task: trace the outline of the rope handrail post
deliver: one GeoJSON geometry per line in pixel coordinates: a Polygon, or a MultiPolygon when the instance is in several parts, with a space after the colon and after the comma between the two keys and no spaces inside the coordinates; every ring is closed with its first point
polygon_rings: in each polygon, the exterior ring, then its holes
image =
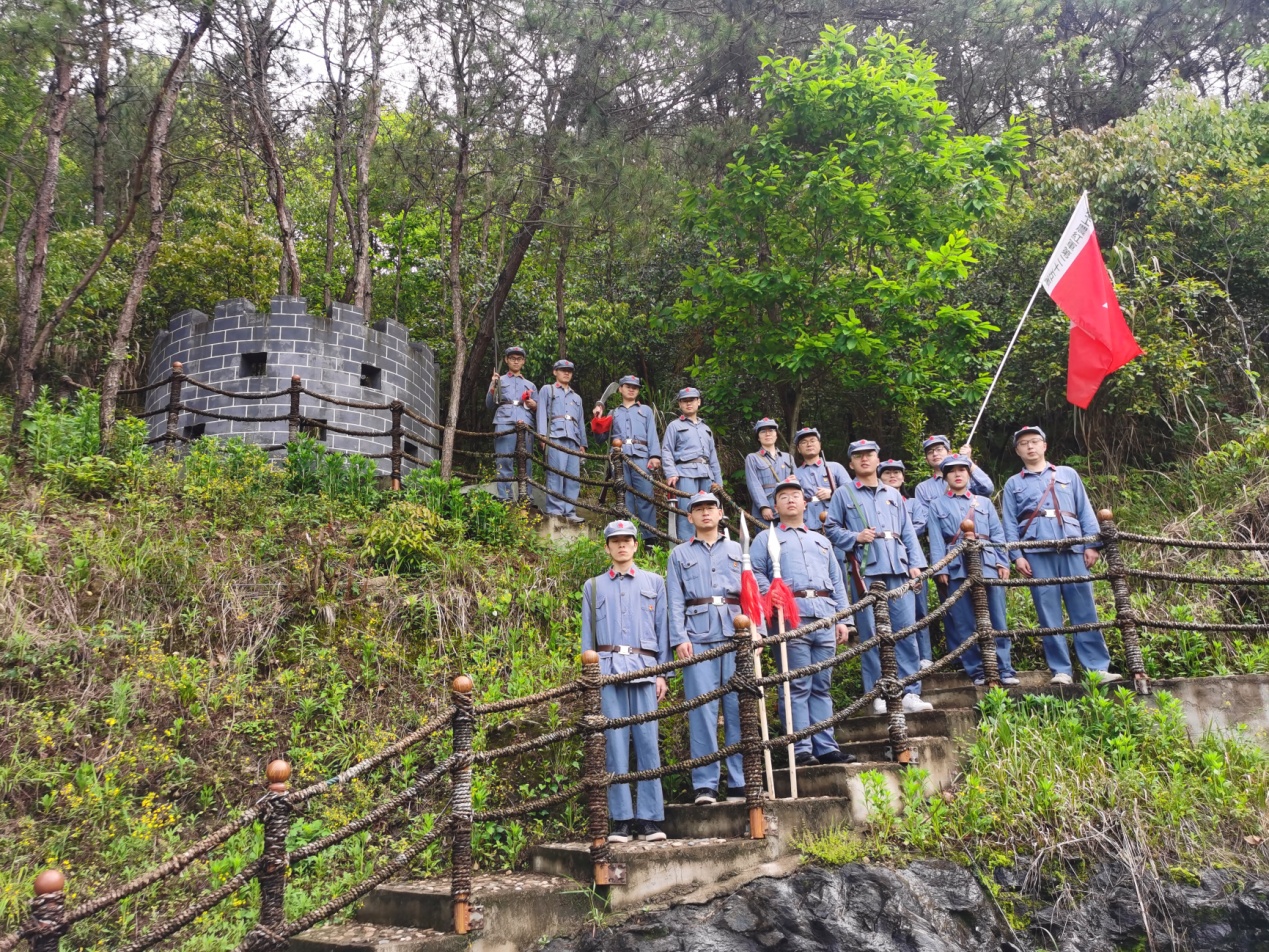
{"type": "Polygon", "coordinates": [[[182,387],[185,376],[182,362],[174,361],[172,365],[164,438],[166,451],[171,455],[175,450],[181,405],[182,387]]]}
{"type": "Polygon", "coordinates": [[[288,392],[289,397],[288,424],[288,442],[294,441],[298,435],[302,420],[300,403],[302,387],[302,377],[297,374],[291,377],[288,392]]]}
{"type": "Polygon", "coordinates": [[[1116,624],[1122,635],[1128,668],[1132,676],[1135,690],[1141,695],[1148,695],[1150,691],[1149,680],[1145,670],[1138,623],[1131,604],[1126,565],[1119,547],[1119,535],[1112,509],[1104,508],[1097,513],[1102,539],[1102,551],[1107,563],[1107,575],[1111,584],[1116,614],[1116,624]]]}
{"type": "Polygon", "coordinates": [[[522,421],[517,421],[516,428],[515,466],[516,470],[516,500],[522,503],[528,499],[529,450],[528,445],[529,427],[522,421]]]}
{"type": "Polygon", "coordinates": [[[391,417],[392,421],[391,434],[392,445],[391,452],[391,474],[392,488],[394,492],[401,490],[403,449],[402,444],[404,430],[402,421],[404,405],[400,399],[393,399],[391,406],[391,417]]]}
{"type": "Polygon", "coordinates": [[[906,729],[906,719],[902,705],[902,694],[898,684],[898,668],[885,582],[874,581],[869,590],[876,596],[873,606],[875,629],[875,636],[879,643],[882,691],[885,698],[888,716],[888,733],[894,762],[905,765],[911,762],[911,752],[906,729]]]}
{"type": "Polygon", "coordinates": [[[292,771],[290,763],[283,759],[275,759],[265,768],[268,782],[263,820],[263,847],[261,855],[262,868],[258,877],[260,888],[260,906],[258,923],[254,930],[260,937],[254,948],[278,948],[277,939],[285,929],[285,886],[288,867],[287,843],[292,815],[288,784],[292,771]]]}
{"type": "Polygon", "coordinates": [[[766,839],[766,823],[763,807],[763,779],[764,767],[763,748],[758,710],[762,692],[756,683],[752,622],[746,615],[740,614],[733,617],[734,635],[736,642],[734,679],[737,683],[745,796],[749,819],[749,839],[757,840],[766,839]]]}
{"type": "Polygon", "coordinates": [[[587,827],[593,871],[594,885],[599,886],[611,886],[610,856],[607,840],[608,824],[606,768],[606,739],[603,727],[605,719],[602,713],[600,656],[597,651],[587,650],[582,653],[582,724],[585,731],[583,745],[583,783],[586,795],[587,827]]]}
{"type": "Polygon", "coordinates": [[[974,519],[966,518],[959,527],[966,542],[964,558],[971,587],[971,596],[975,620],[976,636],[982,664],[984,678],[988,687],[997,687],[1001,685],[996,643],[996,634],[991,621],[987,588],[984,583],[983,566],[983,546],[976,533],[974,519]]]}
{"type": "Polygon", "coordinates": [[[472,926],[472,828],[473,818],[472,795],[472,771],[475,716],[472,696],[473,682],[467,675],[457,675],[451,683],[453,708],[452,722],[451,809],[451,902],[454,933],[461,935],[469,934],[472,926]]]}
{"type": "Polygon", "coordinates": [[[30,905],[31,916],[36,925],[36,931],[30,934],[30,952],[58,952],[61,939],[68,930],[65,920],[65,876],[60,870],[50,869],[38,874],[34,884],[34,897],[30,905]]]}
{"type": "Polygon", "coordinates": [[[609,484],[601,493],[600,504],[604,506],[606,494],[611,490],[613,494],[613,507],[622,517],[628,520],[630,516],[626,504],[625,481],[625,469],[622,448],[625,444],[621,438],[614,438],[610,443],[610,457],[608,468],[610,475],[609,484]]]}

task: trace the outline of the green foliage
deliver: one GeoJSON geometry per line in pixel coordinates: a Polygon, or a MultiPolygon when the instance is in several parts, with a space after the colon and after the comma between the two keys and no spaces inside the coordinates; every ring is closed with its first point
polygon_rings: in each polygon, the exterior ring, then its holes
{"type": "Polygon", "coordinates": [[[379,501],[375,462],[363,456],[332,451],[311,437],[300,435],[287,443],[284,470],[284,486],[290,492],[296,494],[319,495],[330,501],[356,507],[371,508],[379,501]]]}
{"type": "Polygon", "coordinates": [[[904,38],[877,31],[858,48],[847,41],[853,29],[826,28],[809,57],[761,57],[762,72],[753,83],[771,118],[737,154],[719,185],[684,197],[684,221],[708,247],[705,265],[684,270],[683,285],[691,296],[678,303],[677,317],[713,328],[714,352],[697,363],[697,372],[723,385],[735,367],[762,381],[798,392],[810,379],[825,376],[853,393],[874,385],[892,405],[959,403],[974,395],[979,353],[990,326],[966,304],[946,304],[947,293],[966,278],[980,243],[966,231],[1001,208],[1007,179],[1017,176],[1026,139],[1020,127],[1011,124],[1000,139],[955,134],[953,118],[937,94],[933,57],[904,38]]]}
{"type": "Polygon", "coordinates": [[[182,487],[185,498],[207,510],[211,514],[228,519],[263,518],[280,499],[283,485],[282,475],[269,463],[268,455],[257,446],[247,443],[240,438],[221,439],[204,437],[192,443],[182,465],[183,477],[182,487]]]}
{"type": "MultiPolygon", "coordinates": [[[[118,421],[109,455],[102,455],[99,423],[100,395],[90,390],[80,391],[74,402],[63,399],[54,404],[44,387],[22,422],[23,443],[37,472],[47,478],[56,489],[83,497],[111,497],[135,486],[149,474],[150,453],[145,444],[148,428],[143,420],[127,418],[118,421]]],[[[4,469],[5,479],[12,464],[12,460],[4,469]]]]}
{"type": "Polygon", "coordinates": [[[439,546],[452,545],[462,537],[463,529],[462,524],[444,518],[422,504],[405,499],[393,503],[372,519],[365,535],[365,549],[375,562],[385,570],[406,574],[418,574],[427,562],[435,560],[439,546]]]}
{"type": "Polygon", "coordinates": [[[419,502],[430,510],[461,524],[466,538],[488,545],[509,548],[519,548],[532,545],[535,540],[532,517],[522,508],[507,506],[490,493],[480,490],[466,491],[460,478],[442,479],[438,462],[426,468],[415,468],[403,478],[402,489],[408,499],[419,502]]]}

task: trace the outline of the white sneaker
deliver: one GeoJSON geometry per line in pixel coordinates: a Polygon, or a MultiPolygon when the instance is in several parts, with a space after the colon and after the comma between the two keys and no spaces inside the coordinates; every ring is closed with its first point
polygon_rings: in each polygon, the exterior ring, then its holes
{"type": "Polygon", "coordinates": [[[1095,671],[1090,673],[1096,677],[1102,683],[1110,683],[1122,680],[1122,676],[1118,673],[1107,671],[1095,671]]]}
{"type": "Polygon", "coordinates": [[[907,713],[915,713],[933,711],[934,707],[931,703],[924,700],[918,695],[910,693],[905,693],[902,702],[903,710],[907,713]]]}
{"type": "Polygon", "coordinates": [[[919,668],[923,670],[930,668],[933,664],[933,659],[921,659],[919,663],[919,668]]]}
{"type": "Polygon", "coordinates": [[[873,703],[873,710],[875,715],[885,715],[887,712],[887,704],[885,698],[876,698],[873,703]]]}
{"type": "Polygon", "coordinates": [[[1072,678],[1069,674],[1059,673],[1058,674],[1054,674],[1050,681],[1050,684],[1057,685],[1070,685],[1073,683],[1072,678]]]}

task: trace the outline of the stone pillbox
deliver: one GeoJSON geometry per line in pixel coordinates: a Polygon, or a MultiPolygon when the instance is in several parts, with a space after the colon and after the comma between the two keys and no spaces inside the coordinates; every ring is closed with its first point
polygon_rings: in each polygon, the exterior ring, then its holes
{"type": "Polygon", "coordinates": [[[701,491],[690,497],[689,508],[704,504],[720,505],[719,501],[716,495],[707,491],[701,491]]]}
{"type": "Polygon", "coordinates": [[[950,451],[952,447],[950,439],[946,435],[936,434],[925,437],[922,443],[922,451],[927,452],[934,447],[940,445],[944,446],[950,451]]]}
{"type": "Polygon", "coordinates": [[[874,441],[866,439],[862,439],[850,443],[848,447],[848,455],[852,456],[858,454],[869,452],[879,452],[879,445],[874,441]]]}
{"type": "Polygon", "coordinates": [[[972,461],[967,457],[957,454],[953,454],[945,457],[940,463],[940,470],[944,475],[952,468],[958,466],[964,467],[972,470],[972,461]]]}
{"type": "Polygon", "coordinates": [[[606,525],[604,531],[605,540],[620,537],[626,537],[637,538],[637,529],[634,523],[628,520],[615,520],[606,525]]]}
{"type": "MultiPolygon", "coordinates": [[[[197,310],[180,311],[155,338],[149,356],[147,385],[164,379],[178,360],[189,379],[233,393],[274,395],[254,400],[212,393],[184,382],[180,400],[187,409],[179,413],[176,434],[188,440],[206,437],[238,437],[257,446],[284,447],[289,438],[290,395],[286,392],[296,377],[303,389],[345,401],[386,405],[397,399],[424,419],[438,419],[437,371],[431,350],[421,342],[410,340],[406,326],[388,317],[367,324],[359,307],[336,303],[323,313],[311,313],[303,297],[275,296],[265,311],[240,298],[219,302],[210,315],[197,310]],[[245,419],[231,420],[200,416],[188,410],[212,412],[245,419]]],[[[300,435],[310,436],[332,451],[370,455],[387,454],[393,449],[391,436],[368,435],[388,431],[392,424],[391,410],[335,405],[304,393],[299,395],[300,435]]],[[[402,440],[403,473],[417,465],[409,457],[430,464],[436,453],[407,436],[402,440]]],[[[144,412],[155,413],[167,405],[170,389],[159,386],[146,394],[144,412]]],[[[164,436],[167,419],[160,412],[149,418],[149,437],[164,436]]],[[[391,459],[374,460],[379,474],[390,473],[391,459]]],[[[284,448],[269,451],[276,456],[286,453],[284,448]]],[[[427,437],[431,431],[410,425],[427,437]]]]}
{"type": "Polygon", "coordinates": [[[691,387],[685,387],[678,392],[676,399],[680,401],[691,399],[701,399],[701,393],[697,388],[691,387]]]}
{"type": "Polygon", "coordinates": [[[796,446],[799,443],[805,438],[813,436],[817,438],[821,438],[820,431],[813,427],[803,427],[796,432],[794,442],[796,446]]]}
{"type": "Polygon", "coordinates": [[[1044,431],[1038,426],[1030,425],[1032,426],[1025,426],[1014,432],[1012,439],[1013,444],[1016,445],[1022,437],[1033,434],[1039,436],[1043,441],[1047,442],[1047,437],[1044,431]]]}
{"type": "Polygon", "coordinates": [[[891,470],[896,470],[906,474],[906,466],[902,460],[892,459],[888,459],[878,464],[878,474],[891,470]]]}

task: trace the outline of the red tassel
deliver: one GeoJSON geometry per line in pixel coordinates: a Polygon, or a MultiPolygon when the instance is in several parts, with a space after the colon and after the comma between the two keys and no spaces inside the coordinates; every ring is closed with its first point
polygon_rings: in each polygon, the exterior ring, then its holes
{"type": "Polygon", "coordinates": [[[522,402],[531,399],[531,394],[530,390],[526,389],[522,394],[521,399],[522,402]]]}
{"type": "Polygon", "coordinates": [[[777,609],[783,612],[786,627],[790,629],[799,627],[800,619],[794,595],[782,578],[776,578],[772,582],[765,599],[768,617],[775,619],[777,609]]]}
{"type": "Polygon", "coordinates": [[[592,417],[590,424],[593,432],[601,435],[609,433],[613,424],[613,415],[592,417]]]}
{"type": "Polygon", "coordinates": [[[757,582],[752,570],[742,571],[739,596],[741,612],[749,617],[752,624],[758,628],[762,628],[766,616],[762,599],[757,582]]]}

